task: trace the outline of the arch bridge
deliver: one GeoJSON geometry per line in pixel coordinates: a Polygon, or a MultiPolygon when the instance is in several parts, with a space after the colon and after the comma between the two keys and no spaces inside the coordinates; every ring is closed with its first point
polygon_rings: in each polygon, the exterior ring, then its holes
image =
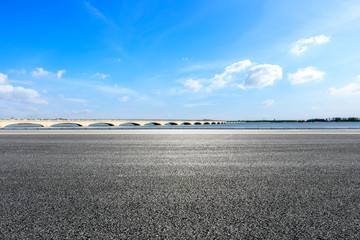
{"type": "Polygon", "coordinates": [[[65,125],[67,124],[76,125],[80,127],[88,127],[92,125],[103,125],[114,126],[129,125],[137,126],[154,125],[158,126],[173,125],[203,125],[222,124],[226,124],[227,122],[223,120],[120,120],[98,119],[92,119],[94,120],[86,119],[55,119],[51,120],[43,119],[0,119],[0,128],[17,125],[37,125],[48,128],[52,127],[56,127],[56,125],[65,125]]]}

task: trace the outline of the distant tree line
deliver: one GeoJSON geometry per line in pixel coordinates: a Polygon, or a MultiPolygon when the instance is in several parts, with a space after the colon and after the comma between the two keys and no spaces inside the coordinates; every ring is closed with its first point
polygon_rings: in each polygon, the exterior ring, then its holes
{"type": "Polygon", "coordinates": [[[333,117],[335,118],[316,118],[304,120],[279,120],[273,119],[275,120],[241,120],[227,121],[230,122],[236,122],[255,123],[260,123],[273,122],[277,123],[290,122],[360,122],[360,118],[354,117],[343,118],[337,117],[333,117]]]}
{"type": "Polygon", "coordinates": [[[346,118],[334,117],[336,118],[320,119],[316,119],[318,118],[312,119],[308,119],[307,122],[360,122],[360,118],[352,117],[346,118]]]}

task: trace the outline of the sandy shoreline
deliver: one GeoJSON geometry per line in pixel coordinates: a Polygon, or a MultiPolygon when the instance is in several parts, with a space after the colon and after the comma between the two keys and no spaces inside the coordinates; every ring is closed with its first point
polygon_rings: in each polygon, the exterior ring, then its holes
{"type": "Polygon", "coordinates": [[[38,129],[34,130],[30,129],[0,129],[0,135],[9,134],[222,134],[288,134],[360,134],[360,129],[38,129]]]}

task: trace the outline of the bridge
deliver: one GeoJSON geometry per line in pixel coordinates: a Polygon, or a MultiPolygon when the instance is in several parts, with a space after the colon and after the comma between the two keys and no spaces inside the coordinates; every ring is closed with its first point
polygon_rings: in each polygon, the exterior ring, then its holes
{"type": "Polygon", "coordinates": [[[137,126],[154,125],[160,126],[171,125],[203,125],[222,124],[226,124],[227,122],[223,120],[129,120],[131,119],[123,120],[94,119],[90,120],[91,119],[54,119],[50,120],[44,119],[0,119],[0,128],[3,128],[12,126],[31,125],[35,125],[46,128],[55,127],[58,125],[76,125],[80,127],[88,127],[94,125],[116,126],[129,125],[137,126]]]}

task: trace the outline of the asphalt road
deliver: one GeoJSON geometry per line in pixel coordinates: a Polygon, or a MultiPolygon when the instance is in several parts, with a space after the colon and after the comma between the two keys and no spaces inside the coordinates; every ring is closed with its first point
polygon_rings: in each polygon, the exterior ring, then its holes
{"type": "Polygon", "coordinates": [[[43,134],[37,135],[15,134],[0,134],[0,239],[296,239],[360,239],[360,134],[351,134],[150,134],[43,134]]]}

